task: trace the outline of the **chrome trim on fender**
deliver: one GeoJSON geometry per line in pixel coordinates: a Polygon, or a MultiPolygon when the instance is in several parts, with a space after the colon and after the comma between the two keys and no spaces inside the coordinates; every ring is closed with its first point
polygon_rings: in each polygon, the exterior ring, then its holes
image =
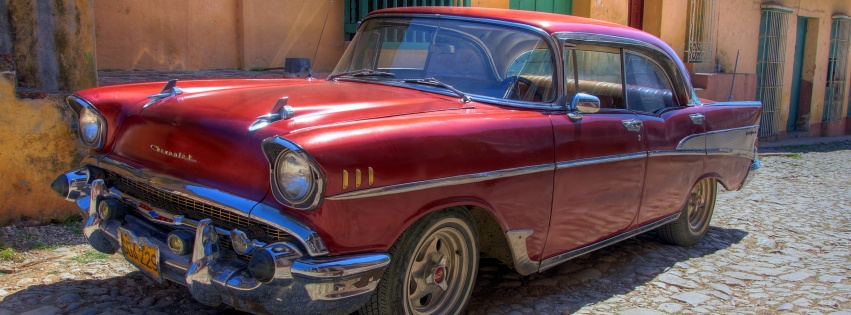
{"type": "Polygon", "coordinates": [[[522,275],[528,275],[539,271],[540,262],[533,261],[529,258],[525,240],[533,233],[533,229],[523,229],[521,230],[510,230],[505,233],[512,256],[515,270],[522,275]]]}
{"type": "Polygon", "coordinates": [[[332,200],[343,200],[363,198],[388,195],[441,187],[474,183],[503,178],[554,170],[553,164],[545,164],[543,165],[529,166],[486,172],[456,176],[427,180],[400,184],[361,190],[329,196],[327,199],[332,200]]]}
{"type": "Polygon", "coordinates": [[[293,263],[291,273],[313,278],[332,278],[345,277],[363,273],[377,269],[386,267],[390,262],[390,256],[386,254],[359,254],[347,256],[327,258],[319,260],[314,260],[304,259],[298,260],[293,263]]]}
{"type": "Polygon", "coordinates": [[[677,151],[694,151],[702,149],[705,150],[707,155],[730,155],[744,157],[754,159],[754,146],[758,133],[759,125],[753,125],[742,127],[711,131],[704,133],[691,135],[682,139],[677,146],[677,151]]]}
{"type": "Polygon", "coordinates": [[[269,164],[270,178],[270,183],[274,198],[283,205],[294,209],[303,210],[312,210],[319,206],[323,198],[325,187],[325,176],[315,159],[305,150],[297,144],[281,136],[268,137],[262,141],[261,147],[269,164]],[[293,201],[286,198],[281,191],[277,178],[275,167],[277,166],[279,157],[281,157],[284,151],[290,151],[300,156],[308,162],[313,180],[310,190],[302,199],[293,201]]]}
{"type": "Polygon", "coordinates": [[[616,162],[634,159],[647,158],[647,152],[639,152],[637,153],[633,153],[601,157],[566,161],[556,163],[556,168],[561,169],[573,167],[583,166],[606,163],[616,162]]]}
{"type": "Polygon", "coordinates": [[[108,129],[108,123],[99,110],[97,110],[93,104],[78,96],[72,94],[65,99],[69,107],[73,110],[77,117],[77,134],[81,142],[88,147],[95,150],[102,149],[106,142],[106,133],[108,129]],[[95,142],[90,142],[86,141],[82,133],[79,123],[81,112],[83,108],[85,108],[95,114],[100,124],[95,142]]]}
{"type": "Polygon", "coordinates": [[[679,218],[680,212],[650,223],[643,226],[595,243],[569,251],[563,253],[543,260],[540,264],[539,272],[542,272],[566,261],[585,254],[614,244],[635,236],[649,231],[676,220],[679,218]]]}

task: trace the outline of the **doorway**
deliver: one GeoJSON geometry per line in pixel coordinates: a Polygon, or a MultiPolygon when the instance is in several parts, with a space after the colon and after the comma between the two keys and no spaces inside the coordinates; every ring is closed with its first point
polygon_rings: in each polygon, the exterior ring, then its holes
{"type": "Polygon", "coordinates": [[[643,29],[644,0],[629,0],[629,7],[628,26],[639,30],[643,29]]]}
{"type": "MultiPolygon", "coordinates": [[[[804,61],[804,50],[806,43],[806,33],[808,21],[806,17],[799,16],[797,20],[796,41],[795,46],[792,85],[790,100],[789,112],[786,131],[789,132],[797,130],[798,120],[800,119],[799,112],[801,101],[801,93],[802,85],[806,85],[802,79],[802,72],[804,61]]],[[[813,89],[810,81],[810,86],[805,88],[813,89]]]]}

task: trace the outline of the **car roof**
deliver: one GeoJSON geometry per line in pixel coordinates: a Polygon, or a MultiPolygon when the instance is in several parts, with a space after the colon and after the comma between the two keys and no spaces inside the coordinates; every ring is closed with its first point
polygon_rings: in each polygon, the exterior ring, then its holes
{"type": "Polygon", "coordinates": [[[600,34],[621,37],[641,41],[657,47],[668,53],[672,58],[679,59],[674,51],[665,43],[654,35],[624,25],[592,19],[568,15],[530,11],[472,7],[438,6],[427,6],[425,7],[403,7],[383,9],[371,12],[369,16],[384,14],[434,14],[481,18],[529,25],[541,29],[550,34],[554,33],[565,32],[600,34]]]}

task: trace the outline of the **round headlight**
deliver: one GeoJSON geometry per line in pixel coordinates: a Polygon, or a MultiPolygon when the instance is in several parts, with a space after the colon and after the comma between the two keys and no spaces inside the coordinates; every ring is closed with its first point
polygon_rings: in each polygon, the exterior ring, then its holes
{"type": "Polygon", "coordinates": [[[90,146],[96,146],[100,138],[100,136],[102,125],[100,120],[96,113],[85,107],[83,107],[80,112],[79,123],[80,134],[83,141],[90,146]]]}
{"type": "Polygon", "coordinates": [[[315,181],[309,162],[304,158],[298,154],[293,152],[287,152],[280,155],[277,160],[276,171],[276,178],[279,190],[285,199],[293,203],[300,203],[309,196],[314,187],[315,181]]]}

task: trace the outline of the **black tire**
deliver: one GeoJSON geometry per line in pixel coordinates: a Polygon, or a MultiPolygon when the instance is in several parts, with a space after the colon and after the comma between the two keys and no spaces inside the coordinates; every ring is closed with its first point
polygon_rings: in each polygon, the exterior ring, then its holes
{"type": "Polygon", "coordinates": [[[659,228],[657,233],[663,241],[676,245],[685,246],[691,246],[699,242],[705,234],[711,220],[717,195],[717,180],[712,178],[705,178],[695,184],[691,191],[678,219],[659,228]]]}
{"type": "Polygon", "coordinates": [[[394,244],[389,251],[392,260],[384,273],[372,297],[360,310],[361,315],[395,314],[462,314],[470,298],[477,273],[479,256],[477,235],[470,215],[462,209],[451,208],[432,213],[422,218],[407,229],[394,244]]]}

